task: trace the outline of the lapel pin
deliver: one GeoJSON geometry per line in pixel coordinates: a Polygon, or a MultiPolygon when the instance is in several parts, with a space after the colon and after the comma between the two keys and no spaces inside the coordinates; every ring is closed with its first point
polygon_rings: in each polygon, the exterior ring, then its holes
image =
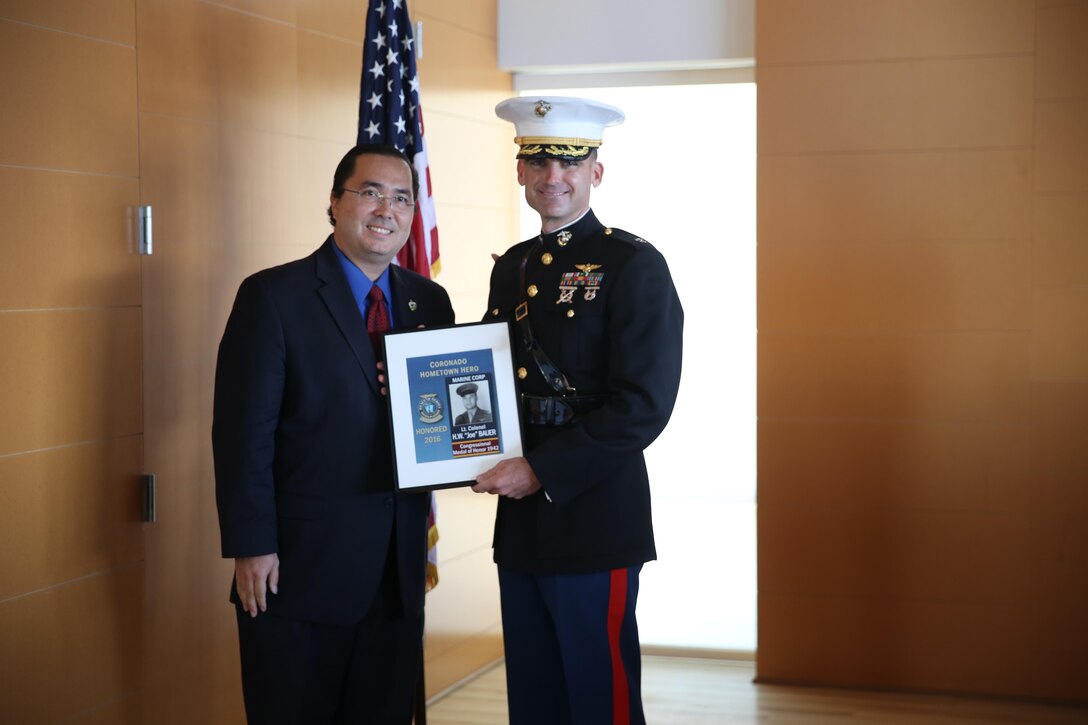
{"type": "Polygon", "coordinates": [[[409,310],[415,312],[418,306],[416,302],[412,299],[411,298],[408,302],[408,306],[409,310]]]}

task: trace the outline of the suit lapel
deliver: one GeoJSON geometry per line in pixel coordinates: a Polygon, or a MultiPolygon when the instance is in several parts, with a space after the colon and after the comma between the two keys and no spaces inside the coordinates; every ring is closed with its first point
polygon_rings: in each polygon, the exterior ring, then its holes
{"type": "Polygon", "coordinates": [[[390,265],[390,279],[394,305],[393,317],[396,330],[417,328],[424,316],[425,312],[414,281],[409,274],[399,266],[390,265]]]}
{"type": "Polygon", "coordinates": [[[320,283],[317,292],[351,348],[363,372],[363,376],[376,394],[380,394],[380,387],[377,381],[376,359],[364,321],[343,271],[339,266],[339,260],[333,246],[334,242],[331,235],[317,253],[315,274],[320,283]]]}

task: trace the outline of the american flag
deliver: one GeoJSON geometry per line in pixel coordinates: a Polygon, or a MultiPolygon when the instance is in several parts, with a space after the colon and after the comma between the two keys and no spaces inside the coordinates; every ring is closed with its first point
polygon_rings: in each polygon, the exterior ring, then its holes
{"type": "MultiPolygon", "coordinates": [[[[420,186],[412,229],[408,240],[398,255],[397,264],[431,278],[440,272],[438,236],[419,94],[415,39],[405,0],[375,0],[369,0],[361,79],[358,144],[382,143],[394,146],[407,154],[417,170],[420,186]]],[[[428,517],[428,556],[425,589],[430,590],[438,585],[436,499],[432,492],[428,517]]]]}
{"type": "Polygon", "coordinates": [[[428,277],[436,275],[440,269],[438,235],[419,95],[419,81],[417,72],[415,39],[405,0],[370,0],[366,24],[361,85],[358,136],[358,144],[382,143],[394,146],[407,154],[418,172],[420,189],[411,235],[396,259],[398,264],[428,277]]]}

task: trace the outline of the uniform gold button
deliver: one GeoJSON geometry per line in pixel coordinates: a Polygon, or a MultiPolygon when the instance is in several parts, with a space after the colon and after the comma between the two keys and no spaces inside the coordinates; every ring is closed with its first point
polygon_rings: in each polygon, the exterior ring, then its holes
{"type": "Polygon", "coordinates": [[[541,260],[544,265],[548,265],[552,264],[553,260],[553,255],[547,252],[542,255],[541,260]]]}
{"type": "Polygon", "coordinates": [[[604,230],[604,234],[607,236],[612,234],[613,232],[612,228],[607,228],[604,230]]]}
{"type": "Polygon", "coordinates": [[[498,316],[499,314],[499,310],[500,309],[496,308],[491,311],[492,316],[498,316]]]}
{"type": "Polygon", "coordinates": [[[527,370],[523,367],[518,367],[517,374],[518,378],[524,380],[527,376],[527,370]]]}
{"type": "Polygon", "coordinates": [[[575,315],[575,310],[571,309],[567,311],[567,314],[568,318],[573,318],[575,315]]]}
{"type": "Polygon", "coordinates": [[[536,285],[529,285],[527,292],[529,297],[535,297],[538,293],[538,289],[536,285]]]}

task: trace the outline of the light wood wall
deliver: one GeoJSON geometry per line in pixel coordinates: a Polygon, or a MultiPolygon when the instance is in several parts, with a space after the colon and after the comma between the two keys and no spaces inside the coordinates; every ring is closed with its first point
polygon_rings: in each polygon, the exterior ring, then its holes
{"type": "Polygon", "coordinates": [[[759,364],[759,539],[758,680],[1088,701],[1088,575],[1088,260],[1088,3],[1018,0],[763,0],[757,4],[759,364]]]}
{"type": "MultiPolygon", "coordinates": [[[[233,614],[227,598],[231,566],[220,559],[209,440],[215,351],[237,284],[256,269],[307,255],[330,230],[324,214],[334,165],[354,142],[366,3],[346,0],[94,0],[0,1],[0,345],[0,641],[0,722],[241,722],[241,705],[233,614]],[[134,253],[128,215],[140,203],[154,206],[155,255],[142,259],[134,253]],[[138,523],[140,471],[158,474],[158,523],[138,523]]],[[[493,104],[510,94],[510,78],[495,69],[495,0],[458,2],[456,10],[437,0],[418,0],[409,7],[425,27],[420,72],[446,283],[461,321],[479,319],[484,309],[490,253],[514,242],[516,203],[510,131],[492,115],[493,104]]],[[[489,548],[494,501],[461,493],[443,494],[440,511],[442,583],[428,603],[428,690],[432,694],[500,655],[497,597],[489,548]]]]}
{"type": "Polygon", "coordinates": [[[126,213],[138,203],[137,67],[133,2],[100,2],[96,13],[73,2],[69,12],[58,3],[3,2],[0,8],[0,721],[15,723],[53,722],[94,708],[108,719],[126,708],[123,694],[137,688],[140,671],[143,558],[137,479],[142,457],[141,304],[140,261],[132,252],[126,213]]]}

